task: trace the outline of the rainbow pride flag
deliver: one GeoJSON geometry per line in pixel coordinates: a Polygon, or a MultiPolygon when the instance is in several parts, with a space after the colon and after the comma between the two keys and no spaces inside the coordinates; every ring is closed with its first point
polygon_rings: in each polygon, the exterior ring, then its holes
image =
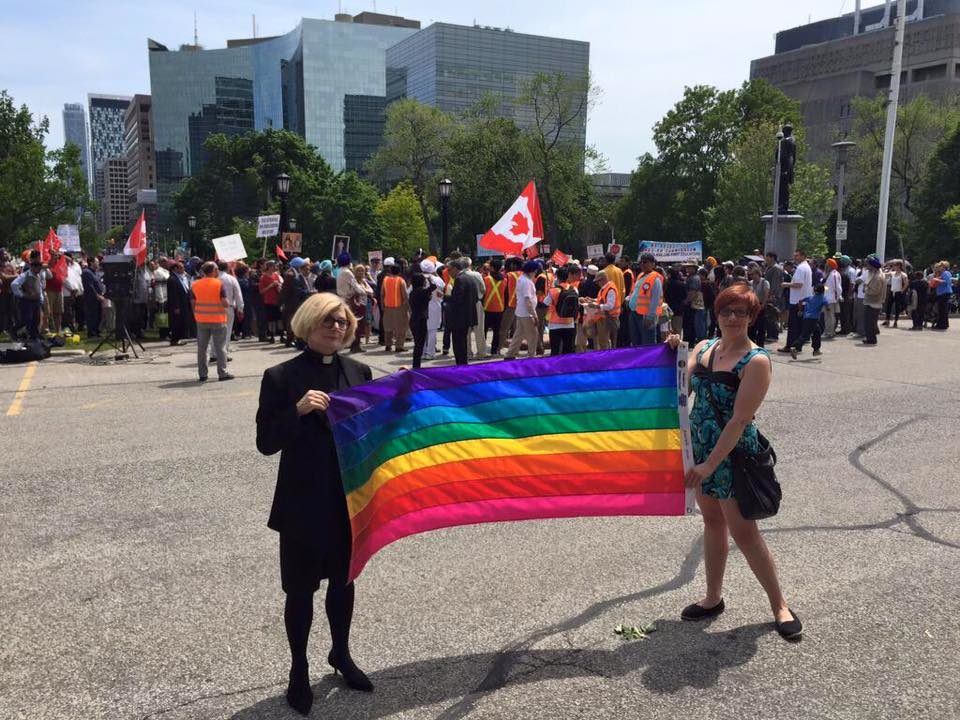
{"type": "Polygon", "coordinates": [[[684,465],[690,462],[686,408],[685,347],[679,355],[665,345],[464,366],[405,371],[333,394],[327,414],[333,429],[352,528],[353,548],[350,576],[354,579],[377,550],[405,536],[445,527],[488,522],[567,517],[630,515],[682,515],[692,511],[692,495],[683,487],[684,465]]]}

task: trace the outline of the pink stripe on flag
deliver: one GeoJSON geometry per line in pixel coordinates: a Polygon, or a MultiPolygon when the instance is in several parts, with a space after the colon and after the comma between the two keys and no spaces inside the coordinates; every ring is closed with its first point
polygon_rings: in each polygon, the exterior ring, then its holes
{"type": "Polygon", "coordinates": [[[388,544],[407,536],[447,527],[474,524],[539,519],[608,516],[685,516],[685,492],[674,493],[612,494],[503,499],[478,501],[431,507],[409,513],[389,522],[370,533],[362,545],[354,546],[349,579],[355,579],[373,555],[388,544]]]}

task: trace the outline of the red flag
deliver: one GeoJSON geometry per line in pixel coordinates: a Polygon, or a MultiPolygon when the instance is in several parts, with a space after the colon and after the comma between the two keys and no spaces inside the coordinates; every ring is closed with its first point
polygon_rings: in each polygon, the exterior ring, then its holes
{"type": "Polygon", "coordinates": [[[556,249],[551,257],[550,262],[557,266],[561,266],[566,265],[569,261],[570,257],[561,251],[562,250],[556,249]]]}
{"type": "Polygon", "coordinates": [[[43,252],[45,262],[49,257],[49,253],[56,251],[57,252],[61,251],[62,243],[59,237],[56,233],[53,228],[50,228],[46,237],[43,243],[43,252]]]}
{"type": "Polygon", "coordinates": [[[281,259],[287,262],[288,258],[279,244],[275,247],[276,255],[281,259]]]}
{"type": "Polygon", "coordinates": [[[132,229],[123,251],[123,255],[135,255],[137,268],[145,263],[147,252],[147,239],[145,219],[145,215],[143,211],[132,229]]]}
{"type": "Polygon", "coordinates": [[[543,240],[544,235],[538,198],[534,182],[530,181],[521,194],[506,212],[480,240],[480,246],[486,249],[499,251],[505,254],[519,255],[543,240]]]}

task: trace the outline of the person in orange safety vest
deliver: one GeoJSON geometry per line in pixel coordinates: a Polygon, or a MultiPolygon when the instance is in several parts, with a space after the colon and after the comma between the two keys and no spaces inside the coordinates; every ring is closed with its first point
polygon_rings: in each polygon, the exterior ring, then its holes
{"type": "Polygon", "coordinates": [[[229,303],[224,285],[218,278],[219,271],[216,263],[208,261],[202,265],[202,278],[194,282],[191,287],[191,304],[196,323],[198,352],[197,359],[199,382],[206,382],[208,377],[208,351],[211,341],[216,359],[218,379],[223,381],[235,378],[227,370],[226,339],[227,327],[227,308],[229,303]]]}

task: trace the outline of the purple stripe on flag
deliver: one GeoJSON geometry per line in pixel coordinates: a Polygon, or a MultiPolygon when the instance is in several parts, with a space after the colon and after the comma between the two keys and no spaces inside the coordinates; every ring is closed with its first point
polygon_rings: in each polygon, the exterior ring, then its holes
{"type": "Polygon", "coordinates": [[[331,424],[335,424],[387,399],[423,390],[441,389],[483,382],[540,377],[549,382],[550,376],[636,368],[672,366],[676,357],[675,351],[663,344],[653,346],[630,348],[508,361],[403,371],[354,388],[334,393],[327,414],[331,424]]]}

